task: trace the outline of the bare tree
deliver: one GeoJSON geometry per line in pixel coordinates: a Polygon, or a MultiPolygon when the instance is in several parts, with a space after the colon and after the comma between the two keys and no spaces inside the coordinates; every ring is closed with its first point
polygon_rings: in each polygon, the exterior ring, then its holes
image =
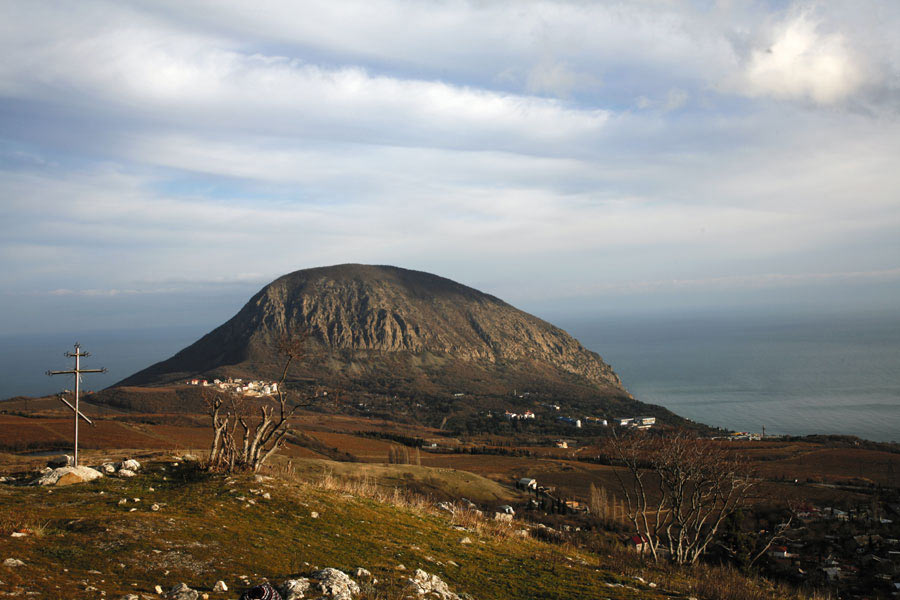
{"type": "Polygon", "coordinates": [[[592,482],[589,488],[589,500],[588,505],[590,513],[601,522],[608,522],[614,520],[614,507],[611,509],[608,493],[602,485],[598,487],[592,482]]]}
{"type": "Polygon", "coordinates": [[[720,444],[709,440],[696,439],[682,433],[667,437],[650,437],[640,432],[611,438],[612,453],[625,471],[616,468],[615,473],[625,497],[626,515],[636,533],[646,537],[646,546],[655,561],[665,555],[676,564],[694,564],[714,539],[726,518],[744,505],[756,481],[751,477],[746,462],[736,457],[720,444]]]}
{"type": "Polygon", "coordinates": [[[743,531],[741,527],[742,513],[737,511],[728,520],[732,522],[731,532],[726,529],[725,535],[716,541],[716,545],[740,568],[748,572],[766,555],[775,544],[784,541],[787,537],[787,533],[791,528],[795,508],[791,504],[787,518],[768,530],[762,530],[753,534],[743,531]]]}
{"type": "Polygon", "coordinates": [[[409,451],[407,447],[400,445],[391,445],[388,454],[388,464],[410,464],[409,451]]]}
{"type": "Polygon", "coordinates": [[[285,386],[288,370],[292,364],[305,358],[306,334],[295,335],[285,335],[278,339],[275,346],[276,354],[283,360],[280,379],[275,387],[275,397],[269,396],[261,399],[251,398],[241,394],[218,390],[204,393],[204,399],[211,417],[214,434],[208,464],[210,470],[230,472],[245,470],[256,472],[281,446],[289,432],[289,419],[301,405],[287,406],[288,396],[285,386]]]}

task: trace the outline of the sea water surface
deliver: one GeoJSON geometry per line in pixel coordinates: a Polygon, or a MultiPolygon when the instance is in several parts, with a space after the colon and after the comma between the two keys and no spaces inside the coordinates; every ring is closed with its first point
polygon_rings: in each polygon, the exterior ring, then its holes
{"type": "Polygon", "coordinates": [[[64,355],[73,352],[76,341],[92,356],[82,359],[81,368],[107,368],[107,373],[82,375],[82,390],[99,390],[110,386],[130,375],[161,360],[167,359],[205,334],[211,327],[198,326],[191,328],[160,327],[109,331],[65,332],[49,334],[0,336],[0,400],[19,395],[32,397],[53,394],[66,389],[74,389],[74,378],[68,375],[46,376],[47,370],[68,370],[73,368],[75,360],[64,355]]]}
{"type": "MultiPolygon", "coordinates": [[[[854,435],[876,441],[900,441],[900,314],[819,316],[751,314],[737,313],[604,316],[590,319],[540,315],[567,330],[587,347],[599,353],[619,374],[629,391],[639,400],[664,406],[682,416],[714,426],[736,430],[797,435],[821,433],[854,435]]],[[[46,377],[44,371],[70,369],[72,361],[63,356],[77,340],[93,355],[82,363],[88,368],[107,367],[109,373],[84,377],[83,389],[101,389],[177,352],[214,327],[212,323],[188,328],[152,328],[117,331],[0,337],[0,399],[20,395],[39,396],[74,387],[70,376],[46,377]]]]}
{"type": "Polygon", "coordinates": [[[638,400],[665,406],[677,414],[707,424],[735,430],[795,435],[824,433],[853,435],[876,441],[900,441],[900,314],[807,316],[799,315],[694,314],[558,320],[560,325],[612,365],[630,391],[638,400]]]}

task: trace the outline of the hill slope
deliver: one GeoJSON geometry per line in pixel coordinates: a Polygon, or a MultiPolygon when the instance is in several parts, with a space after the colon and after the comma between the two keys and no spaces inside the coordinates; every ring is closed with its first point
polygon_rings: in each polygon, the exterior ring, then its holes
{"type": "Polygon", "coordinates": [[[280,360],[274,349],[280,336],[307,331],[311,356],[293,367],[289,377],[335,388],[404,396],[444,396],[458,392],[507,396],[515,390],[529,390],[552,397],[606,399],[620,404],[633,401],[610,366],[561,329],[513,307],[497,298],[436,275],[393,267],[350,264],[297,271],[277,279],[258,292],[233,318],[169,359],[156,364],[119,382],[116,386],[161,385],[193,377],[241,377],[278,378],[280,360]]]}
{"type": "Polygon", "coordinates": [[[418,567],[439,575],[456,591],[482,599],[542,598],[555,599],[596,597],[602,589],[603,597],[662,599],[668,595],[633,580],[595,567],[596,556],[529,538],[510,537],[516,527],[460,521],[466,531],[453,530],[454,520],[420,502],[406,508],[402,501],[389,503],[320,486],[241,476],[233,478],[206,475],[183,466],[151,464],[146,473],[129,480],[105,478],[94,483],[55,489],[51,496],[45,489],[0,484],[0,511],[9,511],[9,518],[0,521],[0,551],[25,563],[16,569],[4,567],[0,591],[24,596],[26,592],[49,598],[117,598],[127,593],[151,597],[157,583],[167,590],[182,580],[202,592],[211,592],[215,581],[223,579],[231,591],[217,597],[236,598],[248,583],[267,579],[277,583],[327,567],[336,567],[352,574],[359,566],[370,570],[380,583],[364,586],[365,578],[357,578],[364,589],[359,599],[402,598],[405,582],[418,567]],[[9,533],[20,530],[40,533],[12,539],[9,533]],[[608,587],[621,581],[630,587],[608,587]]]}

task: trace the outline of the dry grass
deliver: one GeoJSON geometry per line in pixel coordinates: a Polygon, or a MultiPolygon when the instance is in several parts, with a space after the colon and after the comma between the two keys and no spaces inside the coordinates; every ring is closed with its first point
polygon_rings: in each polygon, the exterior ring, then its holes
{"type": "MultiPolygon", "coordinates": [[[[371,500],[419,515],[435,515],[448,516],[446,510],[439,508],[432,498],[402,487],[381,485],[376,478],[366,474],[358,477],[339,476],[330,468],[325,467],[317,478],[299,478],[287,467],[274,468],[270,472],[288,476],[295,481],[299,479],[304,484],[322,490],[341,493],[371,500]]],[[[500,540],[509,539],[520,531],[527,531],[521,522],[498,521],[484,515],[482,511],[469,508],[460,504],[452,504],[453,512],[449,514],[451,524],[479,535],[500,540]]]]}
{"type": "Polygon", "coordinates": [[[23,533],[35,538],[42,538],[48,535],[52,531],[51,522],[48,520],[39,520],[32,517],[13,512],[0,514],[0,537],[8,537],[15,533],[23,533]]]}
{"type": "Polygon", "coordinates": [[[732,568],[722,567],[698,566],[690,571],[690,581],[686,591],[707,600],[768,600],[772,598],[777,598],[787,600],[825,600],[831,596],[810,595],[786,586],[776,584],[764,579],[756,578],[747,578],[732,568]]]}
{"type": "Polygon", "coordinates": [[[326,468],[322,472],[320,477],[306,483],[323,490],[343,493],[372,500],[419,514],[432,514],[436,512],[432,500],[410,490],[399,487],[385,487],[379,485],[376,478],[366,475],[359,477],[339,477],[334,474],[333,470],[326,468]]]}
{"type": "MultiPolygon", "coordinates": [[[[729,567],[698,565],[686,568],[669,565],[648,563],[647,559],[624,549],[617,543],[611,542],[600,548],[598,565],[601,569],[617,573],[627,580],[642,577],[649,580],[668,581],[666,587],[684,594],[710,600],[827,600],[826,596],[812,595],[764,579],[748,577],[729,567]]],[[[455,503],[449,516],[451,524],[481,537],[504,541],[522,534],[553,544],[559,551],[546,555],[547,560],[563,565],[572,559],[567,557],[578,554],[578,549],[556,530],[526,529],[521,521],[497,521],[481,512],[455,503]],[[546,535],[547,531],[558,535],[546,535]]],[[[447,516],[448,512],[437,507],[432,500],[414,492],[395,487],[387,488],[380,486],[375,478],[367,476],[357,477],[339,477],[330,469],[324,469],[320,477],[305,483],[319,489],[362,497],[421,515],[429,514],[447,516]]]]}

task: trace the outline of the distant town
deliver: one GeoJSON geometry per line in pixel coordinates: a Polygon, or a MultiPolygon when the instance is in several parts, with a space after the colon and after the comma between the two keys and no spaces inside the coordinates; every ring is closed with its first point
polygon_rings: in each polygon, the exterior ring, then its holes
{"type": "MultiPolygon", "coordinates": [[[[557,416],[555,421],[577,428],[582,428],[585,423],[602,426],[609,426],[609,421],[605,418],[590,416],[586,416],[582,418],[578,418],[569,416],[557,416]]],[[[630,427],[638,429],[650,429],[656,422],[656,417],[629,417],[627,418],[619,418],[613,420],[621,427],[630,427]]],[[[512,412],[507,410],[503,416],[508,420],[527,420],[536,419],[537,415],[532,410],[526,410],[521,413],[512,412]]],[[[543,405],[547,407],[557,410],[561,410],[559,405],[543,405]]]]}
{"type": "Polygon", "coordinates": [[[207,387],[214,387],[221,390],[252,397],[268,396],[278,392],[278,386],[277,382],[267,382],[263,380],[249,380],[245,381],[241,378],[228,378],[225,380],[215,379],[211,382],[205,379],[191,379],[186,381],[187,385],[207,387]]]}

